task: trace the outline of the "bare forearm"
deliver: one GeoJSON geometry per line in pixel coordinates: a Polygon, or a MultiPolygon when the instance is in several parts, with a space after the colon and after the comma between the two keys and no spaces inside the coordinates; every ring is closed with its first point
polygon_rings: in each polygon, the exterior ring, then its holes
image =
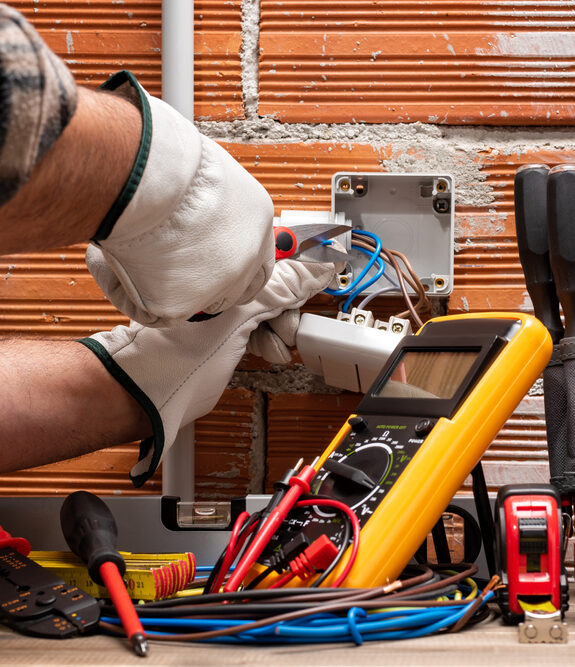
{"type": "Polygon", "coordinates": [[[139,404],[116,382],[90,350],[75,342],[49,342],[19,339],[0,341],[0,406],[2,413],[0,424],[0,473],[31,467],[78,456],[105,447],[146,437],[151,434],[150,422],[139,404]]]}
{"type": "Polygon", "coordinates": [[[131,171],[138,149],[141,133],[141,112],[126,100],[102,91],[78,89],[78,108],[66,129],[35,167],[29,180],[10,201],[0,208],[0,254],[27,252],[65,246],[87,241],[92,237],[121,190],[131,171]]]}

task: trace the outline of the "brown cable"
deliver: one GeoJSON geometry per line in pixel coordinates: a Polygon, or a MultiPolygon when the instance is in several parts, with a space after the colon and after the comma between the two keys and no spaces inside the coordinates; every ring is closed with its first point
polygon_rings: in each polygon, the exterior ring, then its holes
{"type": "MultiPolygon", "coordinates": [[[[405,282],[407,278],[402,271],[393,256],[390,252],[382,248],[380,255],[385,260],[392,265],[396,273],[402,295],[408,307],[410,313],[418,327],[422,327],[423,323],[414,307],[406,287],[405,282]]],[[[365,241],[354,238],[354,244],[360,247],[368,250],[372,252],[375,250],[374,246],[365,241]]]]}
{"type": "MultiPolygon", "coordinates": [[[[310,615],[348,610],[350,603],[362,602],[362,606],[372,609],[380,608],[384,605],[389,605],[391,600],[399,602],[396,598],[413,593],[409,589],[388,595],[384,595],[381,599],[372,599],[376,595],[380,594],[385,587],[380,587],[373,589],[366,589],[354,594],[343,600],[319,605],[309,609],[299,610],[273,616],[250,623],[217,630],[191,633],[155,635],[153,639],[161,641],[198,641],[236,634],[281,622],[290,621],[310,615]]],[[[461,572],[434,583],[418,588],[416,592],[424,594],[462,580],[477,572],[477,566],[473,565],[461,572]]],[[[426,606],[436,606],[429,601],[425,601],[426,606]]],[[[415,601],[406,601],[406,606],[412,605],[415,601]]]]}

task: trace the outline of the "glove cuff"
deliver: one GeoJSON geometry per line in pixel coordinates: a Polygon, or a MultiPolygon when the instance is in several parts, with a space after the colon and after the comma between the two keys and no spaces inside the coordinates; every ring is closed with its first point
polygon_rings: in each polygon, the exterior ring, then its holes
{"type": "Polygon", "coordinates": [[[143,172],[149,157],[152,135],[152,122],[150,105],[144,90],[132,73],[124,69],[110,77],[100,88],[112,92],[121,91],[123,95],[138,107],[142,116],[142,131],[139,149],[130,174],[120,193],[104,218],[91,241],[97,241],[105,240],[111,232],[116,222],[122,214],[132,199],[142,179],[143,172]]]}
{"type": "Polygon", "coordinates": [[[164,448],[165,438],[163,423],[160,414],[153,402],[115,361],[103,345],[93,338],[84,338],[77,341],[91,350],[114,378],[142,407],[150,419],[153,430],[153,437],[141,441],[138,463],[145,459],[149,464],[147,469],[140,473],[141,466],[137,464],[130,474],[130,479],[136,488],[141,487],[155,472],[160,463],[164,448]],[[133,474],[137,468],[137,473],[133,474]]]}

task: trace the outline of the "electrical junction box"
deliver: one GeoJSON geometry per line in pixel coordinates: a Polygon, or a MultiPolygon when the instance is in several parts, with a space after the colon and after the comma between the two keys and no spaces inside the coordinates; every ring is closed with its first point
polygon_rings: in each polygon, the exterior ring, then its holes
{"type": "MultiPolygon", "coordinates": [[[[453,177],[446,174],[425,174],[338,172],[332,176],[332,211],[334,215],[343,214],[352,228],[372,232],[380,238],[384,247],[401,252],[409,261],[425,288],[429,297],[447,297],[453,290],[454,191],[453,177]]],[[[365,256],[357,250],[351,250],[351,269],[354,277],[365,265],[365,256]]],[[[381,280],[366,289],[362,294],[369,295],[382,287],[381,280]]],[[[388,272],[393,278],[393,269],[388,272]]],[[[414,293],[408,285],[408,292],[414,293]]],[[[368,275],[375,273],[373,268],[368,275]]]]}

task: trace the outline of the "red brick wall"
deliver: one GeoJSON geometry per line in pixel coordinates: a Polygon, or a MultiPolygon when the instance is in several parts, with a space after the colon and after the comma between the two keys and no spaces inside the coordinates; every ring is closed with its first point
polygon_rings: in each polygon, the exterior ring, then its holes
{"type": "MultiPolygon", "coordinates": [[[[242,48],[257,40],[257,22],[246,23],[243,43],[240,1],[207,3],[197,0],[196,11],[195,111],[202,130],[213,135],[269,190],[278,211],[285,208],[330,209],[330,176],[338,170],[399,171],[450,170],[456,182],[455,289],[446,306],[447,312],[499,309],[530,309],[517,253],[513,215],[512,177],[518,165],[533,161],[551,164],[575,160],[571,139],[560,130],[573,124],[573,66],[575,17],[542,1],[512,10],[508,2],[411,0],[340,3],[262,0],[259,24],[259,48],[242,56],[242,48]],[[242,68],[257,90],[257,101],[242,97],[242,68]]],[[[319,389],[318,395],[280,385],[274,392],[253,386],[228,390],[215,411],[197,423],[197,486],[199,497],[224,497],[262,490],[301,455],[312,457],[321,451],[360,397],[319,389]],[[264,474],[254,477],[253,470],[264,467],[264,474]]],[[[153,94],[161,94],[161,1],[14,0],[11,4],[23,11],[53,48],[66,60],[80,84],[96,86],[116,69],[130,68],[153,94]]],[[[0,258],[0,334],[70,339],[126,321],[104,299],[83,265],[83,245],[47,252],[0,258]]],[[[102,493],[160,493],[159,476],[140,491],[133,490],[127,476],[137,449],[133,443],[60,464],[0,477],[0,494],[61,493],[88,487],[102,493]]],[[[528,471],[545,480],[544,428],[541,419],[541,397],[529,399],[487,454],[486,465],[491,485],[528,471]]],[[[322,295],[307,307],[316,312],[335,313],[335,303],[322,295]]],[[[242,371],[273,372],[263,363],[246,357],[241,366],[242,371]]],[[[375,306],[377,314],[391,314],[398,304],[379,301],[375,306]]]]}

